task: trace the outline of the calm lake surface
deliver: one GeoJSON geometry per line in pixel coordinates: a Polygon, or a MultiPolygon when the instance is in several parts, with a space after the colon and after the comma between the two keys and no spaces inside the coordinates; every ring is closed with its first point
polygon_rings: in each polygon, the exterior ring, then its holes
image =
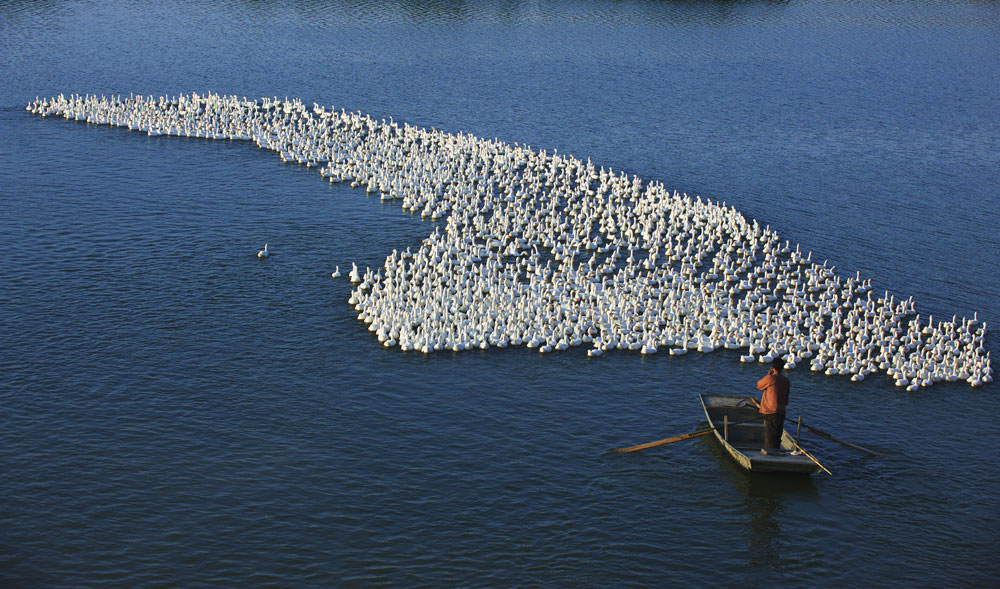
{"type": "MultiPolygon", "coordinates": [[[[418,245],[434,224],[245,143],[157,136],[29,115],[23,108],[33,97],[70,93],[163,95],[196,92],[296,98],[423,126],[552,149],[730,204],[848,274],[872,278],[876,291],[914,297],[919,313],[1000,321],[1000,2],[700,2],[230,2],[6,2],[0,5],[0,460],[0,584],[7,586],[707,586],[994,586],[1000,573],[1000,472],[997,385],[940,384],[908,394],[881,373],[860,383],[795,369],[789,415],[884,454],[874,459],[811,435],[802,440],[834,474],[797,478],[745,475],[706,437],[634,454],[607,454],[605,450],[694,431],[703,424],[696,392],[749,393],[764,370],[727,351],[678,357],[618,352],[590,359],[583,348],[543,355],[525,347],[427,355],[383,348],[347,303],[351,284],[329,278],[334,266],[380,266],[392,249],[418,245]],[[262,262],[254,255],[267,241],[275,256],[262,262]]],[[[996,363],[1000,339],[986,339],[996,363]]]]}

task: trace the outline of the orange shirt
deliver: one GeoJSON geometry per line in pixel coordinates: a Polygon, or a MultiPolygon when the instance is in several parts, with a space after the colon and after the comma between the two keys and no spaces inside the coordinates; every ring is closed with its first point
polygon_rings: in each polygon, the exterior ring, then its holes
{"type": "Polygon", "coordinates": [[[757,384],[757,389],[763,391],[760,403],[760,413],[765,414],[784,413],[788,402],[790,383],[788,379],[778,371],[771,369],[766,376],[759,380],[757,384]]]}

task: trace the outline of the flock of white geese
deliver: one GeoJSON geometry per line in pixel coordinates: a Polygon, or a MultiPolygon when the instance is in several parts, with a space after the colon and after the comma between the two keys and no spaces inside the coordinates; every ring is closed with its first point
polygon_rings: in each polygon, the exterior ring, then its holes
{"type": "Polygon", "coordinates": [[[909,391],[941,381],[965,380],[974,387],[994,380],[989,351],[985,347],[986,326],[978,317],[944,320],[916,315],[913,300],[873,292],[870,279],[838,275],[834,268],[780,239],[777,233],[724,204],[693,197],[573,157],[465,134],[451,134],[285,99],[190,94],[175,97],[70,95],[36,100],[26,107],[31,113],[128,128],[150,134],[250,141],[280,154],[281,159],[315,167],[331,182],[345,182],[427,218],[443,220],[419,246],[390,253],[382,267],[362,271],[352,264],[350,303],[382,344],[425,353],[523,345],[543,353],[586,345],[592,357],[615,349],[675,355],[724,349],[739,350],[743,362],[768,362],[777,355],[785,358],[790,369],[807,363],[812,370],[859,380],[880,370],[909,391]]]}

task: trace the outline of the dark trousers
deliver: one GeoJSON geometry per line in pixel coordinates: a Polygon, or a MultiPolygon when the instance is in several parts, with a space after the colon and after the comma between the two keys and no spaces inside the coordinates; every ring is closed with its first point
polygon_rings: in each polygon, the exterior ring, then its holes
{"type": "Polygon", "coordinates": [[[779,448],[782,434],[785,417],[784,413],[764,414],[764,448],[779,448]]]}

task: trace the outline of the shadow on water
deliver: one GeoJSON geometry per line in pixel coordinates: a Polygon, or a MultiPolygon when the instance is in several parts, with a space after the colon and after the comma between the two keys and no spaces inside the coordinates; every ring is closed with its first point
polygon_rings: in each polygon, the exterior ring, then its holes
{"type": "Polygon", "coordinates": [[[815,500],[818,496],[814,475],[782,473],[754,473],[745,471],[726,453],[714,437],[705,444],[723,472],[723,476],[733,487],[742,500],[746,517],[744,532],[747,545],[748,565],[775,570],[781,563],[782,531],[781,527],[782,515],[791,505],[815,500]]]}
{"type": "MultiPolygon", "coordinates": [[[[728,477],[743,493],[745,510],[747,516],[746,529],[746,541],[748,542],[749,564],[768,568],[777,567],[781,563],[780,550],[782,532],[780,524],[782,512],[788,503],[816,496],[817,492],[812,476],[793,474],[756,474],[739,471],[728,477]]],[[[732,469],[738,468],[731,464],[732,469]]]]}

